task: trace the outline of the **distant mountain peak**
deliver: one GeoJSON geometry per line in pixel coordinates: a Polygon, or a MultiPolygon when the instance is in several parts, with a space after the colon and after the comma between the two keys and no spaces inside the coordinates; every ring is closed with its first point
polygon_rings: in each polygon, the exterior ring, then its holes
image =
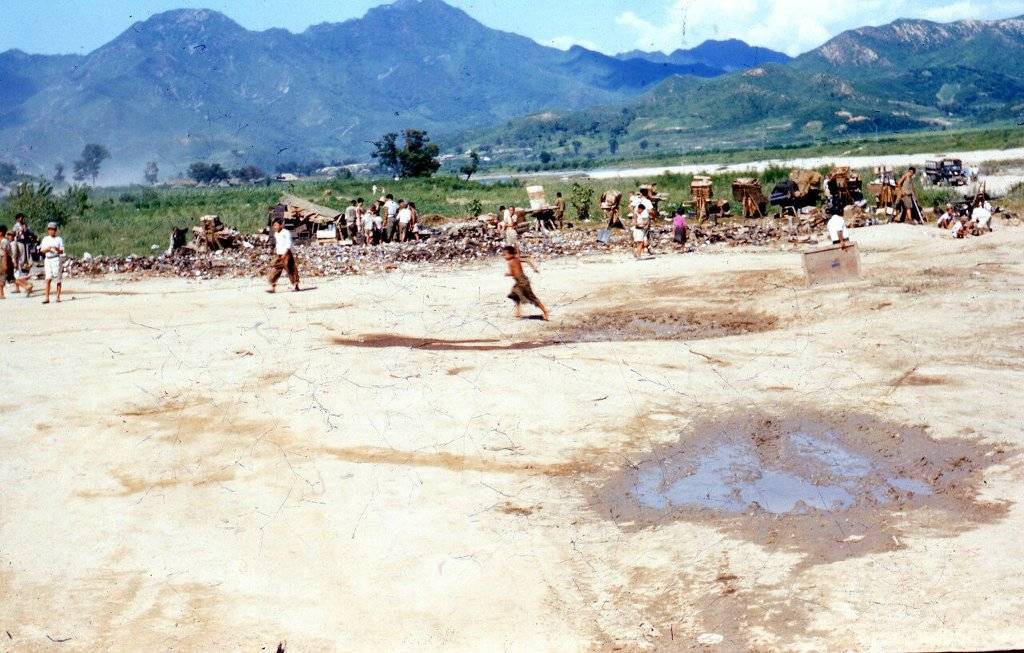
{"type": "Polygon", "coordinates": [[[730,72],[754,67],[768,63],[786,63],[791,59],[788,55],[764,47],[752,46],[739,39],[732,38],[722,40],[708,39],[692,49],[678,49],[667,55],[661,52],[649,53],[635,50],[618,55],[617,58],[624,60],[633,59],[643,59],[657,63],[667,63],[679,65],[701,65],[724,72],[730,72]]]}
{"type": "Polygon", "coordinates": [[[203,9],[185,8],[166,11],[156,14],[146,20],[136,24],[148,28],[209,29],[226,29],[234,31],[244,31],[243,27],[224,14],[210,9],[203,9]]]}

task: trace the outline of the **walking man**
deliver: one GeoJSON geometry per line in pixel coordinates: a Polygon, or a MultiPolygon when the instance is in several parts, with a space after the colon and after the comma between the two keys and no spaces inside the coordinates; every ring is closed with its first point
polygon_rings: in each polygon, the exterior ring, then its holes
{"type": "Polygon", "coordinates": [[[549,320],[549,313],[547,309],[534,293],[531,286],[530,281],[523,270],[522,263],[526,262],[535,272],[540,273],[530,257],[521,257],[514,246],[507,246],[503,248],[504,257],[508,265],[508,270],[505,275],[514,278],[515,283],[508,297],[515,303],[514,312],[516,318],[522,318],[521,304],[525,302],[531,303],[542,311],[544,320],[549,320]]]}
{"type": "Polygon", "coordinates": [[[276,284],[282,273],[287,272],[288,277],[293,286],[294,291],[299,291],[299,275],[294,255],[292,251],[292,235],[289,230],[284,228],[284,220],[276,219],[273,223],[273,228],[275,240],[275,250],[276,258],[272,266],[269,278],[270,286],[266,292],[273,294],[276,290],[276,284]]]}
{"type": "Polygon", "coordinates": [[[644,254],[646,250],[649,254],[649,236],[652,206],[646,198],[640,197],[634,210],[632,235],[634,243],[634,254],[635,258],[640,259],[644,254]]]}
{"type": "Polygon", "coordinates": [[[62,237],[58,235],[58,226],[56,222],[50,222],[47,226],[47,235],[41,241],[39,250],[44,256],[45,299],[42,304],[50,304],[51,286],[55,281],[56,287],[56,302],[61,303],[62,283],[62,257],[65,251],[65,246],[62,237]]]}

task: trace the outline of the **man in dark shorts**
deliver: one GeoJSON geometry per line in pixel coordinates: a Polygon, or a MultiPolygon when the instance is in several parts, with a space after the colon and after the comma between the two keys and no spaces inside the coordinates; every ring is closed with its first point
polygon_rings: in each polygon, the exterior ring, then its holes
{"type": "Polygon", "coordinates": [[[919,217],[916,205],[914,182],[917,173],[917,169],[912,166],[908,170],[897,182],[897,195],[898,193],[897,205],[899,213],[905,223],[910,224],[918,222],[919,217]]]}
{"type": "Polygon", "coordinates": [[[514,314],[516,318],[522,318],[521,303],[531,303],[541,310],[545,321],[549,320],[549,312],[542,302],[537,298],[532,289],[531,284],[522,267],[522,263],[526,262],[534,271],[539,273],[538,269],[529,257],[523,257],[518,254],[514,246],[505,246],[503,250],[505,260],[508,264],[507,276],[513,277],[515,283],[508,297],[515,303],[514,314]]]}

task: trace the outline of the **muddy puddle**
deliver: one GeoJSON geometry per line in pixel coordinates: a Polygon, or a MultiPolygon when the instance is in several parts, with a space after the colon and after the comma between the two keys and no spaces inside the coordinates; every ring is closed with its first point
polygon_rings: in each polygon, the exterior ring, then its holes
{"type": "Polygon", "coordinates": [[[367,334],[351,337],[334,337],[330,340],[336,345],[361,348],[405,348],[429,351],[475,351],[480,352],[530,350],[582,343],[652,341],[689,341],[765,332],[779,327],[778,317],[766,313],[746,310],[698,309],[683,311],[629,308],[595,311],[547,325],[534,339],[456,339],[409,336],[393,334],[367,334]]]}
{"type": "Polygon", "coordinates": [[[952,535],[1002,517],[1009,504],[984,500],[979,496],[987,469],[1008,463],[1012,453],[1008,446],[963,439],[934,439],[923,427],[894,424],[866,415],[819,415],[792,417],[762,414],[755,417],[739,415],[698,423],[682,432],[678,441],[653,451],[614,473],[590,497],[595,510],[618,523],[625,530],[647,529],[678,521],[702,522],[756,543],[807,553],[809,563],[834,560],[901,547],[903,538],[925,529],[929,536],[952,535]]]}
{"type": "Polygon", "coordinates": [[[687,310],[655,309],[640,307],[596,311],[586,314],[559,327],[561,339],[573,342],[606,342],[708,339],[764,332],[777,328],[779,320],[776,316],[761,312],[739,309],[732,310],[712,308],[687,310]]]}

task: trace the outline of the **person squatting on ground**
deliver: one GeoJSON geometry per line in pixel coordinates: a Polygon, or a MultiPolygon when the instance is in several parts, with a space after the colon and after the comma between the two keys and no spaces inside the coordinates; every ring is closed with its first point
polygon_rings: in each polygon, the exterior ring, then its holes
{"type": "Polygon", "coordinates": [[[299,274],[295,258],[292,249],[292,233],[284,228],[284,220],[278,219],[273,222],[273,227],[275,242],[275,252],[276,256],[269,275],[270,286],[266,291],[273,294],[276,290],[276,284],[282,274],[286,271],[294,291],[299,291],[299,274]]]}
{"type": "Polygon", "coordinates": [[[833,245],[841,245],[844,249],[848,246],[850,241],[849,236],[849,231],[847,225],[843,216],[836,214],[831,217],[827,223],[827,228],[829,239],[833,245]]]}
{"type": "Polygon", "coordinates": [[[521,303],[531,303],[542,311],[544,320],[549,320],[549,311],[533,292],[530,281],[524,272],[522,264],[526,262],[537,274],[539,270],[530,257],[521,257],[514,246],[508,245],[503,248],[504,258],[508,265],[508,270],[505,275],[514,278],[515,283],[508,297],[514,302],[514,317],[522,318],[521,303]]]}
{"type": "Polygon", "coordinates": [[[56,287],[56,302],[61,303],[62,283],[62,257],[65,251],[65,245],[62,237],[58,235],[58,224],[51,221],[47,226],[47,235],[42,239],[38,251],[44,255],[45,298],[42,304],[50,304],[51,286],[55,281],[56,287]]]}

